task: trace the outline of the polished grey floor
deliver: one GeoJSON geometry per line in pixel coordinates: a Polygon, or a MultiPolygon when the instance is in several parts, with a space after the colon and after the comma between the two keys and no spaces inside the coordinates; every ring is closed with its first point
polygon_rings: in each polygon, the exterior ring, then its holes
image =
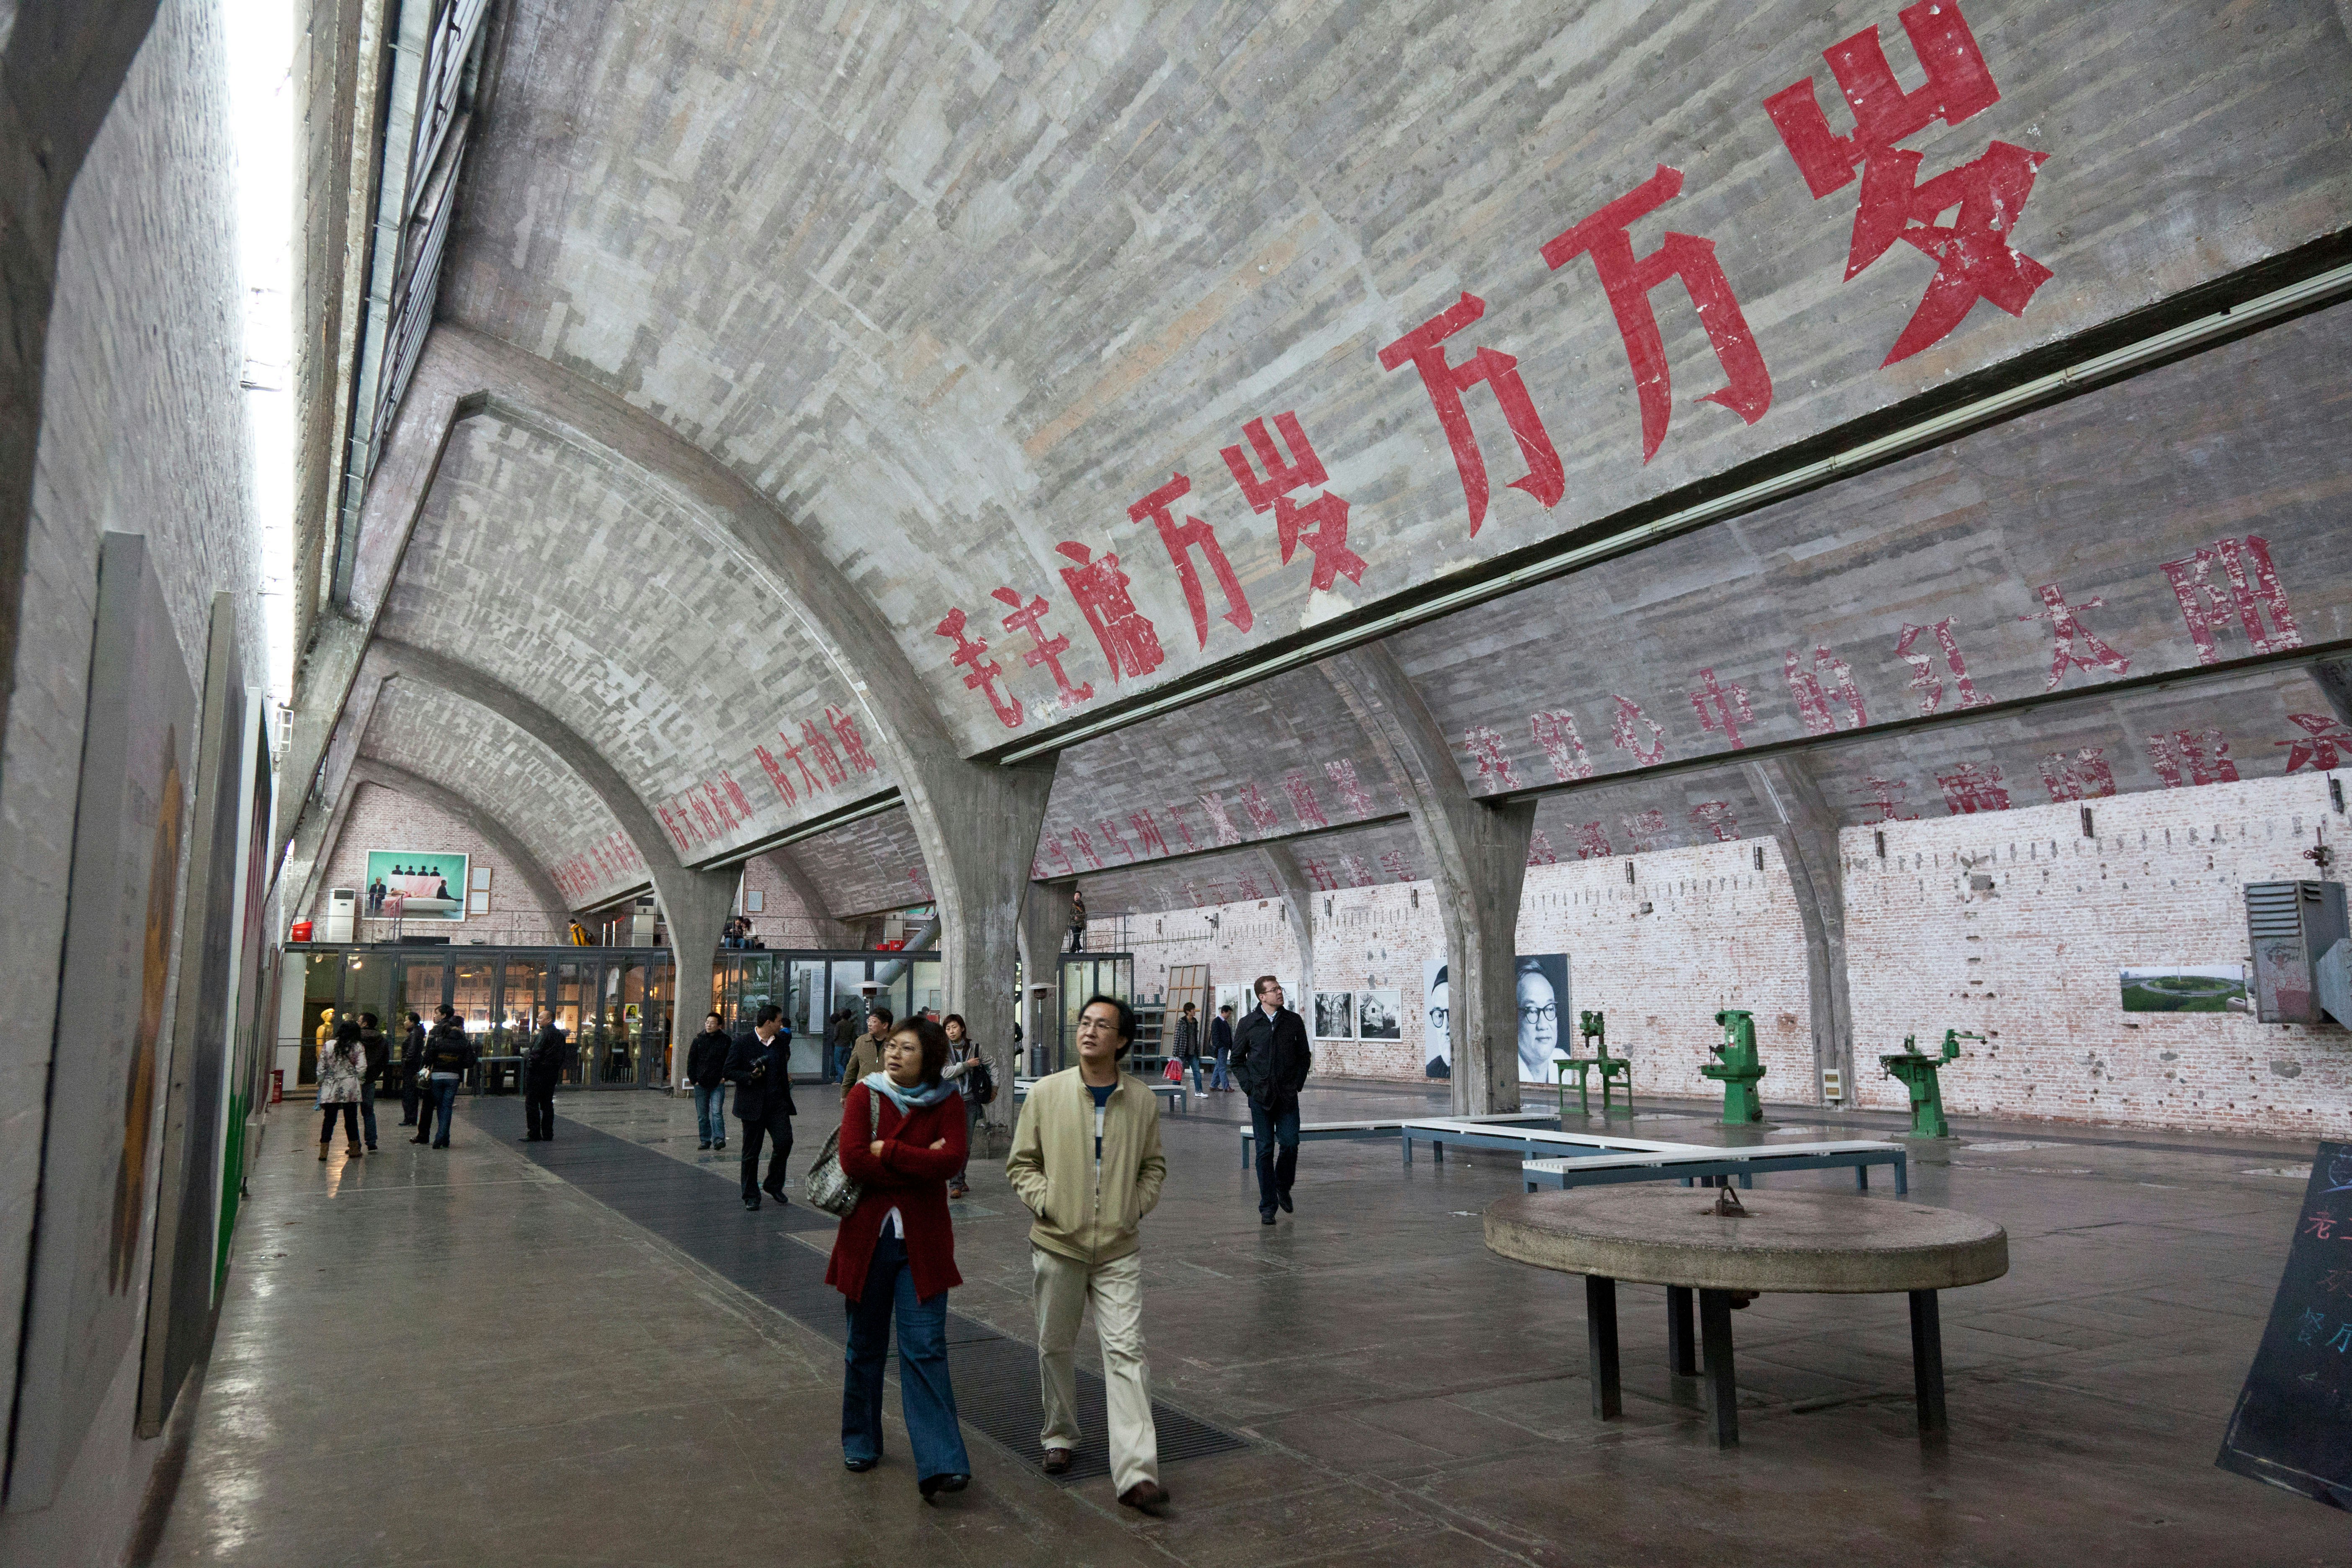
{"type": "MultiPolygon", "coordinates": [[[[1925,1447],[1912,1431],[1907,1323],[1900,1298],[1766,1298],[1737,1317],[1743,1446],[1708,1448],[1695,1389],[1665,1375],[1662,1292],[1622,1288],[1627,1416],[1604,1426],[1590,1416],[1580,1281],[1493,1258],[1479,1243],[1482,1206],[1517,1186],[1514,1161],[1478,1153],[1402,1168],[1392,1142],[1307,1146],[1294,1216],[1262,1228],[1236,1152],[1240,1096],[1212,1096],[1165,1124],[1171,1182],[1146,1232],[1147,1321],[1156,1394],[1250,1440],[1247,1450],[1170,1466],[1174,1515],[1153,1522],[1115,1507],[1107,1482],[1056,1486],[1023,1453],[973,1438],[974,1489],[941,1507],[918,1501],[893,1408],[893,1459],[864,1478],[838,1466],[839,1350],[464,1121],[446,1153],[400,1142],[393,1110],[377,1156],[317,1162],[309,1115],[280,1113],[257,1166],[188,1463],[156,1560],[173,1563],[2342,1563],[2352,1550],[2342,1515],[2215,1469],[2211,1460],[2284,1261],[2310,1149],[2189,1135],[1976,1124],[1913,1163],[1912,1200],[1986,1214],[2010,1229],[2011,1275],[1944,1298],[1951,1436],[1925,1447]]],[[[975,1167],[973,1201],[959,1205],[960,1311],[1027,1337],[1025,1222],[997,1169],[975,1167]]],[[[630,1092],[565,1096],[559,1112],[710,1173],[710,1203],[761,1226],[735,1203],[733,1157],[697,1152],[689,1102],[630,1092]]],[[[1418,1091],[1349,1084],[1310,1090],[1308,1119],[1435,1107],[1418,1091]]],[[[1645,1101],[1643,1135],[1722,1142],[1706,1105],[1645,1101]]],[[[796,1178],[836,1104],[829,1090],[803,1089],[796,1178]]],[[[1815,1113],[1789,1112],[1760,1136],[1819,1134],[1815,1113]]],[[[1864,1135],[1894,1124],[1858,1117],[1836,1124],[1864,1135]]],[[[1780,1181],[1851,1190],[1830,1173],[1780,1181]]]]}

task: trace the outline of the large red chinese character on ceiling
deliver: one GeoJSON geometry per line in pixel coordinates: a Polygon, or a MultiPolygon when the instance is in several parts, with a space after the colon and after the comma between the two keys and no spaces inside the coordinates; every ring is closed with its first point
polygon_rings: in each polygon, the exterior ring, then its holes
{"type": "Polygon", "coordinates": [[[1120,568],[1118,556],[1111,552],[1094,558],[1087,547],[1072,541],[1056,544],[1056,552],[1076,563],[1059,572],[1111,668],[1114,680],[1151,674],[1165,660],[1152,623],[1137,610],[1129,592],[1131,579],[1120,568]]]}
{"type": "Polygon", "coordinates": [[[1927,79],[1920,89],[1904,92],[1888,64],[1874,25],[1822,52],[1855,121],[1853,132],[1841,136],[1831,132],[1810,77],[1766,99],[1765,107],[1816,200],[1844,188],[1861,170],[1862,183],[1845,277],[1854,278],[1900,240],[1935,259],[1938,267],[1921,302],[1883,363],[1892,364],[1934,344],[1956,329],[1979,298],[2017,317],[2052,272],[2009,244],[2045,154],[1996,140],[1977,158],[1921,183],[1916,179],[1923,155],[1895,145],[1937,121],[1954,127],[1999,100],[2000,92],[1956,0],[1922,0],[1897,14],[1927,79]]]}
{"type": "Polygon", "coordinates": [[[1463,402],[1463,393],[1483,382],[1490,386],[1528,466],[1528,473],[1509,482],[1550,509],[1565,495],[1562,463],[1534,408],[1514,357],[1483,346],[1459,365],[1448,365],[1444,342],[1484,316],[1485,301],[1465,291],[1456,303],[1380,350],[1379,362],[1385,372],[1411,361],[1418,369],[1449,444],[1465,495],[1473,538],[1477,534],[1487,509],[1488,487],[1485,465],[1463,402]]]}
{"type": "Polygon", "coordinates": [[[1770,407],[1773,388],[1763,358],[1709,239],[1669,231],[1658,250],[1636,258],[1628,229],[1632,224],[1681,194],[1682,173],[1659,163],[1651,178],[1603,206],[1541,247],[1542,258],[1555,271],[1579,256],[1591,255],[1618,325],[1634,381],[1641,412],[1644,464],[1654,456],[1666,434],[1671,406],[1671,381],[1662,337],[1648,295],[1670,279],[1681,278],[1727,378],[1727,385],[1704,396],[1754,424],[1770,407]]]}
{"type": "Polygon", "coordinates": [[[1169,482],[1129,507],[1129,521],[1139,521],[1150,517],[1177,570],[1200,647],[1205,649],[1207,616],[1204,590],[1191,553],[1197,547],[1209,563],[1228,605],[1224,617],[1240,631],[1248,632],[1255,618],[1238,578],[1210,526],[1197,517],[1187,516],[1180,526],[1171,511],[1174,502],[1190,492],[1189,477],[1176,472],[1169,482]]]}
{"type": "Polygon", "coordinates": [[[1328,593],[1340,574],[1360,584],[1366,562],[1348,545],[1348,500],[1327,490],[1302,506],[1288,498],[1289,489],[1326,484],[1328,478],[1293,411],[1276,414],[1274,425],[1291,449],[1292,460],[1286,464],[1262,417],[1246,424],[1243,432],[1266,472],[1262,481],[1239,446],[1223,447],[1220,453],[1255,513],[1275,512],[1282,563],[1289,565],[1301,541],[1308,545],[1314,563],[1310,580],[1313,589],[1328,593]]]}

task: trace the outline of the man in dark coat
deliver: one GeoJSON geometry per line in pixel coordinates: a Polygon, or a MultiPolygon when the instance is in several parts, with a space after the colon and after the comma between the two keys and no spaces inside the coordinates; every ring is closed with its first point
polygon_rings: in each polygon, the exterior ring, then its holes
{"type": "Polygon", "coordinates": [[[855,1009],[845,1004],[834,1018],[827,1043],[827,1058],[824,1067],[824,1080],[829,1083],[839,1079],[856,1040],[857,1032],[855,1009]]]}
{"type": "Polygon", "coordinates": [[[1274,1225],[1276,1207],[1290,1213],[1300,1125],[1297,1096],[1311,1068],[1311,1052],[1303,1019],[1286,1006],[1282,986],[1274,975],[1260,975],[1254,987],[1258,1003],[1237,1028],[1233,1072],[1249,1099],[1253,1122],[1262,1224],[1274,1225]]]}
{"type": "Polygon", "coordinates": [[[783,1188],[784,1167],[793,1141],[790,1119],[796,1114],[788,1073],[789,1034],[782,1026],[782,1008],[772,1004],[761,1008],[754,1031],[735,1040],[727,1058],[724,1077],[736,1086],[735,1113],[742,1124],[741,1186],[745,1208],[756,1211],[760,1206],[762,1190],[782,1205],[789,1202],[783,1188]],[[772,1141],[773,1151],[764,1184],[759,1179],[759,1158],[763,1139],[772,1141]]]}
{"type": "Polygon", "coordinates": [[[423,1067],[426,1032],[417,1013],[411,1011],[405,1014],[405,1034],[399,1060],[404,1080],[403,1090],[404,1126],[415,1125],[419,1119],[420,1103],[428,1106],[431,1099],[423,1067]]]}
{"type": "Polygon", "coordinates": [[[1234,1004],[1221,1004],[1218,1016],[1212,1021],[1210,1032],[1213,1068],[1209,1088],[1213,1091],[1231,1091],[1234,1086],[1229,1072],[1230,1058],[1234,1044],[1234,1004]]]}
{"type": "Polygon", "coordinates": [[[527,1131],[523,1141],[551,1141],[553,1136],[553,1094],[570,1058],[570,1046],[564,1032],[551,1013],[542,1013],[524,1065],[524,1100],[527,1131]]]}
{"type": "Polygon", "coordinates": [[[361,1116],[366,1150],[372,1152],[377,1151],[377,1128],[375,1115],[375,1100],[383,1076],[390,1063],[390,1044],[378,1026],[377,1015],[363,1011],[361,1015],[361,1041],[364,1055],[364,1067],[362,1088],[361,1116]]]}
{"type": "Polygon", "coordinates": [[[724,1030],[721,1015],[715,1011],[706,1015],[704,1030],[690,1042],[685,1071],[695,1099],[699,1150],[723,1150],[726,1146],[724,1113],[726,1065],[733,1042],[724,1030]]]}

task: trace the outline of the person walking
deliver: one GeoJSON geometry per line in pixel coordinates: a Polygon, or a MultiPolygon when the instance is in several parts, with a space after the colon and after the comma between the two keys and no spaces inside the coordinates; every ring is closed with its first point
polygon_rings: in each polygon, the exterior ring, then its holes
{"type": "Polygon", "coordinates": [[[1213,1068],[1210,1086],[1213,1091],[1231,1091],[1234,1086],[1229,1074],[1229,1058],[1234,1046],[1234,1004],[1228,1003],[1221,1005],[1218,1017],[1211,1025],[1211,1043],[1213,1058],[1213,1068]]]}
{"type": "MultiPolygon", "coordinates": [[[[948,1014],[942,1022],[942,1030],[950,1047],[950,1060],[941,1076],[952,1082],[960,1092],[966,1115],[968,1149],[985,1106],[993,1100],[995,1090],[993,1076],[978,1044],[968,1037],[964,1019],[958,1014],[948,1014]]],[[[965,1166],[960,1166],[950,1182],[948,1194],[952,1200],[969,1196],[968,1161],[965,1166]]]]}
{"type": "Polygon", "coordinates": [[[1119,1067],[1135,1036],[1135,1011],[1122,1000],[1097,994],[1082,1008],[1077,1031],[1079,1063],[1035,1081],[1023,1107],[1006,1169],[1013,1191],[1035,1218],[1029,1235],[1044,1409],[1043,1467],[1049,1475],[1066,1474],[1080,1436],[1076,1394],[1075,1346],[1084,1309],[1091,1301],[1102,1352],[1114,1489],[1120,1503],[1156,1516],[1170,1500],[1158,1478],[1157,1449],[1141,1324],[1140,1221],[1158,1203],[1167,1169],[1160,1147],[1159,1101],[1149,1087],[1119,1067]]]}
{"type": "Polygon", "coordinates": [[[399,1061],[403,1078],[403,1126],[417,1125],[420,1113],[430,1119],[430,1096],[423,1065],[426,1037],[426,1032],[417,1013],[411,1011],[405,1015],[405,1029],[399,1061]]]}
{"type": "Polygon", "coordinates": [[[570,1044],[552,1013],[543,1011],[525,1061],[523,1088],[527,1131],[523,1141],[553,1141],[553,1101],[556,1089],[570,1060],[570,1044]]]}
{"type": "Polygon", "coordinates": [[[881,1070],[882,1051],[895,1022],[891,1009],[877,1004],[868,1010],[866,1032],[857,1037],[850,1052],[842,1079],[845,1089],[881,1070]]]}
{"type": "Polygon", "coordinates": [[[861,1185],[857,1206],[840,1221],[825,1279],[847,1299],[848,1331],[842,1435],[845,1468],[855,1473],[871,1471],[882,1458],[885,1363],[895,1310],[903,1415],[914,1457],[919,1494],[926,1500],[967,1488],[971,1468],[961,1432],[950,1376],[945,1332],[947,1291],[961,1282],[954,1262],[952,1223],[946,1203],[945,1180],[965,1163],[967,1121],[957,1086],[944,1077],[951,1048],[943,1026],[916,1017],[895,1028],[883,1049],[883,1069],[850,1086],[844,1096],[839,1148],[843,1173],[861,1185]]]}
{"type": "Polygon", "coordinates": [[[827,1083],[838,1081],[843,1076],[856,1034],[856,1012],[845,1004],[835,1016],[828,1032],[824,1078],[827,1083]]]}
{"type": "Polygon", "coordinates": [[[791,1119],[797,1114],[787,1071],[789,1036],[782,1029],[782,1008],[771,1003],[760,1010],[754,1030],[731,1043],[723,1076],[737,1086],[735,1113],[742,1122],[741,1189],[745,1209],[759,1211],[763,1190],[782,1205],[789,1201],[783,1187],[785,1165],[793,1140],[791,1119]],[[772,1153],[764,1183],[760,1181],[759,1160],[763,1140],[772,1142],[772,1153]]]}
{"type": "Polygon", "coordinates": [[[1069,952],[1084,952],[1087,926],[1086,907],[1082,889],[1073,883],[1071,900],[1069,952]]]}
{"type": "Polygon", "coordinates": [[[419,1134],[413,1142],[440,1149],[449,1148],[456,1097],[466,1072],[472,1069],[479,1057],[455,1009],[446,1005],[437,1008],[436,1023],[426,1037],[424,1064],[431,1094],[431,1105],[421,1111],[419,1134]],[[434,1118],[437,1110],[437,1133],[434,1118]]]}
{"type": "Polygon", "coordinates": [[[319,1054],[317,1066],[318,1102],[323,1112],[318,1159],[328,1160],[335,1121],[340,1113],[346,1130],[349,1159],[362,1158],[358,1111],[364,1085],[366,1060],[360,1025],[348,1021],[339,1024],[327,1048],[319,1054]]]}
{"type": "Polygon", "coordinates": [[[1195,1004],[1188,1001],[1183,1004],[1175,1034],[1174,1051],[1178,1061],[1191,1071],[1194,1094],[1202,1092],[1202,1047],[1199,1019],[1195,1004]]]}
{"type": "Polygon", "coordinates": [[[377,1016],[372,1012],[362,1012],[360,1016],[360,1039],[366,1063],[360,1103],[360,1117],[366,1150],[371,1152],[377,1152],[378,1142],[375,1105],[379,1085],[391,1059],[389,1042],[379,1027],[377,1016]]]}
{"type": "Polygon", "coordinates": [[[725,1150],[726,1144],[724,1114],[726,1093],[725,1068],[733,1042],[724,1029],[721,1014],[714,1011],[705,1016],[705,1028],[690,1042],[686,1067],[687,1076],[693,1088],[699,1150],[725,1150]]]}
{"type": "Polygon", "coordinates": [[[1298,1093],[1310,1071],[1312,1058],[1303,1019],[1286,1006],[1283,990],[1275,975],[1260,975],[1253,986],[1258,1003],[1236,1032],[1233,1071],[1249,1100],[1254,1131],[1262,1225],[1275,1225],[1276,1208],[1291,1213],[1300,1128],[1298,1093]]]}

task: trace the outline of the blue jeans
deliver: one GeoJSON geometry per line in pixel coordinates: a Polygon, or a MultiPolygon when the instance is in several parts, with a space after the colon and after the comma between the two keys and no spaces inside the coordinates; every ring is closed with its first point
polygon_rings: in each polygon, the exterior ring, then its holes
{"type": "Polygon", "coordinates": [[[723,1082],[709,1089],[698,1084],[693,1088],[698,1139],[722,1147],[726,1141],[724,1105],[727,1085],[723,1082]]]}
{"type": "Polygon", "coordinates": [[[431,1085],[438,1114],[437,1130],[432,1142],[436,1147],[446,1147],[449,1144],[456,1100],[463,1080],[457,1077],[433,1079],[431,1085]]]}
{"type": "Polygon", "coordinates": [[[1211,1088],[1219,1090],[1228,1090],[1232,1086],[1228,1069],[1229,1050],[1220,1049],[1215,1054],[1213,1069],[1211,1079],[1211,1088]]]}
{"type": "Polygon", "coordinates": [[[1300,1131],[1300,1114],[1295,1100],[1287,1110],[1276,1115],[1254,1098],[1249,1100],[1254,1131],[1255,1165],[1262,1213],[1271,1213],[1277,1205],[1277,1194],[1289,1192],[1294,1183],[1300,1131]]]}
{"type": "Polygon", "coordinates": [[[371,1082],[362,1084],[360,1115],[363,1129],[365,1147],[372,1152],[377,1148],[377,1127],[375,1114],[376,1089],[374,1084],[371,1082]]]}
{"type": "Polygon", "coordinates": [[[919,1480],[937,1475],[970,1474],[971,1468],[961,1435],[950,1381],[945,1336],[946,1290],[919,1300],[902,1238],[883,1235],[877,1240],[860,1300],[847,1303],[848,1334],[842,1433],[845,1460],[879,1459],[882,1452],[884,1374],[892,1313],[895,1306],[903,1411],[919,1480]]]}
{"type": "Polygon", "coordinates": [[[1193,1092],[1197,1094],[1203,1091],[1203,1066],[1201,1058],[1195,1055],[1191,1063],[1193,1092]]]}

